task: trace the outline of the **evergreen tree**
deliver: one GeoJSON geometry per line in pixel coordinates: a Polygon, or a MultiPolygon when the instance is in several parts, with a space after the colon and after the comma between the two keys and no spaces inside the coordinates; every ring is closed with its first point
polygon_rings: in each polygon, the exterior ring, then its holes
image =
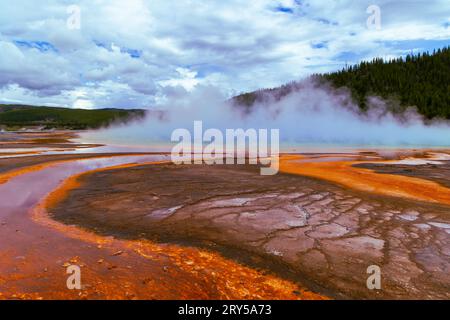
{"type": "MultiPolygon", "coordinates": [[[[450,47],[436,50],[431,55],[427,52],[420,54],[397,58],[386,61],[380,58],[376,58],[369,62],[364,61],[355,66],[351,66],[340,71],[321,75],[313,75],[313,79],[320,81],[328,81],[336,88],[346,87],[350,89],[353,99],[359,106],[361,110],[367,110],[367,96],[379,96],[386,99],[399,101],[400,107],[392,111],[401,113],[408,107],[413,106],[417,107],[418,112],[429,119],[436,117],[450,119],[450,47]]],[[[301,82],[294,82],[277,88],[260,90],[243,94],[232,99],[235,103],[248,109],[256,102],[262,102],[272,99],[278,100],[293,91],[301,89],[301,82]]]]}

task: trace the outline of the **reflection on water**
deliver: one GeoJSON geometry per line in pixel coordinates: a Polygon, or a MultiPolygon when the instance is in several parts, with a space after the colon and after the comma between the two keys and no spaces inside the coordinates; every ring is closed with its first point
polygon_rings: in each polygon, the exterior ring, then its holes
{"type": "MultiPolygon", "coordinates": [[[[295,160],[292,162],[299,163],[310,163],[315,162],[313,163],[324,162],[328,162],[349,161],[354,161],[360,158],[359,156],[355,155],[351,155],[347,156],[341,156],[343,157],[330,156],[332,157],[324,156],[308,157],[304,159],[301,159],[295,160]]],[[[364,157],[365,160],[368,157],[364,157]]]]}
{"type": "Polygon", "coordinates": [[[0,217],[4,217],[16,211],[13,209],[30,209],[34,206],[47,194],[58,186],[62,181],[71,176],[77,174],[96,169],[126,164],[140,163],[169,160],[169,156],[163,155],[147,155],[143,156],[130,156],[77,160],[53,165],[47,168],[18,176],[10,180],[6,183],[0,185],[0,217]]]}
{"type": "Polygon", "coordinates": [[[58,155],[67,154],[73,154],[110,153],[161,153],[170,152],[172,148],[166,147],[156,147],[148,146],[150,147],[127,146],[114,146],[101,146],[74,148],[61,149],[49,148],[16,148],[0,149],[0,153],[12,153],[8,155],[1,155],[0,159],[5,158],[12,158],[26,156],[58,155]],[[28,154],[24,153],[28,152],[28,154]]]}
{"type": "Polygon", "coordinates": [[[143,146],[133,146],[111,145],[104,145],[102,146],[89,148],[79,149],[73,153],[160,153],[171,152],[171,146],[162,146],[158,145],[152,146],[153,145],[143,146]]]}

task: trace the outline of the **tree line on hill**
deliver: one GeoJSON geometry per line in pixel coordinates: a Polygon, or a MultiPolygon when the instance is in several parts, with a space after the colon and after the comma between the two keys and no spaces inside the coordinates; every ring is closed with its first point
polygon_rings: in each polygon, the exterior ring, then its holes
{"type": "MultiPolygon", "coordinates": [[[[313,75],[312,79],[321,83],[330,83],[335,89],[346,88],[350,90],[353,100],[363,112],[368,109],[368,97],[375,96],[394,102],[395,107],[394,112],[401,113],[409,107],[416,107],[419,113],[427,119],[439,118],[450,119],[450,46],[442,49],[435,50],[431,53],[425,52],[389,60],[386,61],[380,58],[376,58],[371,61],[364,61],[356,65],[345,68],[339,71],[320,75],[313,75]]],[[[269,95],[278,100],[292,92],[301,89],[301,82],[293,82],[277,88],[265,89],[239,95],[233,98],[235,104],[250,108],[254,103],[263,101],[269,95]]]]}
{"type": "Polygon", "coordinates": [[[110,124],[127,122],[136,119],[145,117],[145,111],[138,109],[101,109],[91,110],[53,107],[44,107],[21,105],[0,105],[0,124],[8,129],[19,129],[23,127],[40,127],[44,129],[68,129],[73,130],[94,129],[110,125],[110,124]]]}

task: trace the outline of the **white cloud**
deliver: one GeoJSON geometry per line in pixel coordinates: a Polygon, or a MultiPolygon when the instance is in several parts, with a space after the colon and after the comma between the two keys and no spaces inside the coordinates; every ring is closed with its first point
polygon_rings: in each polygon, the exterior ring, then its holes
{"type": "Polygon", "coordinates": [[[311,1],[301,0],[263,0],[247,1],[239,0],[219,1],[112,0],[46,1],[19,0],[15,1],[0,0],[0,73],[1,101],[21,100],[26,103],[77,105],[76,92],[86,92],[84,100],[89,101],[89,107],[148,107],[162,99],[169,86],[181,86],[189,90],[200,84],[217,86],[228,95],[259,88],[276,86],[315,72],[324,72],[340,68],[346,63],[352,63],[377,56],[388,57],[401,55],[414,50],[423,50],[450,44],[450,4],[448,0],[418,1],[378,0],[381,11],[381,30],[367,30],[366,25],[367,15],[366,8],[374,1],[368,0],[311,1]],[[81,30],[67,29],[67,6],[77,4],[81,10],[81,30]],[[43,50],[46,45],[56,50],[43,50]]]}
{"type": "Polygon", "coordinates": [[[179,86],[183,87],[185,90],[189,91],[193,90],[196,85],[200,82],[196,77],[197,76],[197,72],[190,71],[189,69],[183,68],[178,68],[175,70],[179,73],[179,77],[167,80],[160,81],[159,84],[163,86],[163,87],[170,86],[174,87],[179,86]]]}

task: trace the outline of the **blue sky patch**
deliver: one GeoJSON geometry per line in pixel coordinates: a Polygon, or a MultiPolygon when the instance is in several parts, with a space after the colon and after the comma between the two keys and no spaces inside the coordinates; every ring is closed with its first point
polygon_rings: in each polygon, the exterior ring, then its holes
{"type": "Polygon", "coordinates": [[[329,47],[327,46],[327,42],[325,41],[321,42],[311,44],[311,47],[315,49],[320,49],[329,47]]]}
{"type": "MultiPolygon", "coordinates": [[[[136,59],[141,57],[142,55],[142,50],[132,49],[124,47],[120,47],[120,52],[128,54],[129,56],[136,59]]],[[[96,40],[92,41],[99,47],[103,48],[111,52],[112,52],[112,45],[107,45],[104,43],[96,40]]]]}
{"type": "Polygon", "coordinates": [[[40,51],[41,52],[47,52],[51,51],[54,52],[58,52],[58,51],[55,46],[48,42],[44,41],[33,41],[19,40],[15,40],[14,43],[18,46],[23,48],[32,49],[36,49],[40,51]]]}
{"type": "Polygon", "coordinates": [[[315,19],[315,20],[323,24],[330,25],[332,25],[337,26],[338,24],[337,22],[333,21],[323,18],[319,18],[315,19]]]}
{"type": "Polygon", "coordinates": [[[363,54],[357,53],[355,52],[345,51],[338,54],[334,57],[334,60],[340,61],[344,61],[348,63],[355,63],[359,61],[363,56],[363,54]]]}
{"type": "Polygon", "coordinates": [[[105,44],[99,41],[95,40],[92,41],[97,45],[95,46],[97,46],[105,49],[109,51],[112,51],[110,46],[108,46],[105,44]]]}
{"type": "Polygon", "coordinates": [[[284,13],[288,13],[293,14],[294,12],[292,8],[280,6],[277,6],[275,9],[275,11],[284,13]]]}
{"type": "Polygon", "coordinates": [[[125,48],[121,48],[121,52],[124,53],[126,53],[130,55],[130,57],[135,58],[140,58],[142,54],[142,51],[134,49],[125,48]]]}
{"type": "Polygon", "coordinates": [[[404,54],[409,54],[411,53],[416,54],[420,52],[424,52],[428,51],[432,53],[434,49],[450,46],[450,39],[438,40],[434,40],[419,39],[415,40],[410,40],[388,41],[379,42],[387,47],[400,51],[404,52],[404,54]]]}

